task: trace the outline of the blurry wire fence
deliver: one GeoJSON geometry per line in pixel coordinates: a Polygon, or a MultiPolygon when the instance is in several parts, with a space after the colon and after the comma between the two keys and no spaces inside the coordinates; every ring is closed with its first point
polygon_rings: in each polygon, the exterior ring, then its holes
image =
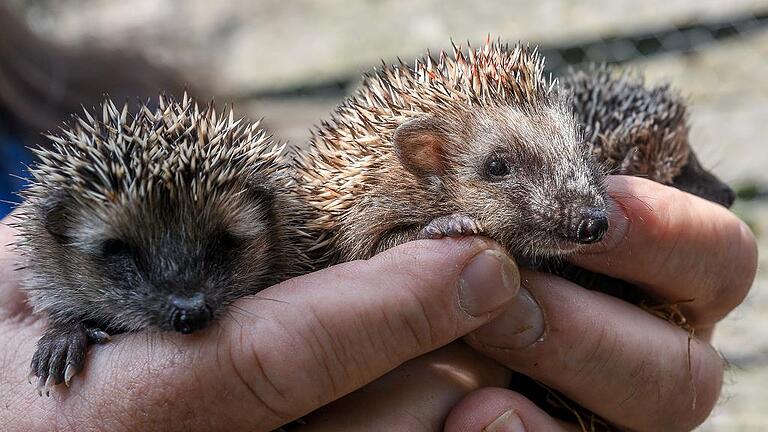
{"type": "Polygon", "coordinates": [[[764,11],[721,18],[720,20],[686,22],[681,24],[671,24],[656,28],[651,31],[628,35],[602,37],[596,40],[587,40],[568,46],[541,47],[546,58],[549,68],[554,71],[560,71],[567,66],[579,65],[585,63],[621,63],[662,54],[689,54],[708,47],[719,42],[768,29],[768,8],[764,11]]]}
{"type": "MultiPolygon", "coordinates": [[[[547,69],[556,76],[561,74],[570,67],[577,67],[588,64],[598,63],[621,64],[650,58],[661,55],[690,55],[708,48],[714,45],[762,32],[768,32],[768,4],[765,9],[756,12],[742,13],[706,20],[690,20],[678,23],[664,23],[662,18],[652,29],[630,34],[603,35],[593,39],[586,39],[564,43],[539,43],[518,38],[508,42],[520,41],[538,46],[546,61],[547,69]]],[[[325,81],[298,85],[293,87],[255,91],[245,96],[250,98],[273,97],[344,96],[359,80],[359,74],[348,74],[325,81]]],[[[477,45],[480,41],[469,41],[477,45]]],[[[765,67],[768,72],[768,58],[765,67]]]]}

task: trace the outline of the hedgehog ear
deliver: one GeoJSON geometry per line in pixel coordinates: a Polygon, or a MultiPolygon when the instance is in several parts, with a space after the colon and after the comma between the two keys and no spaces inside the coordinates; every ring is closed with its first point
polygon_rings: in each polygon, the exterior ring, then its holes
{"type": "Polygon", "coordinates": [[[57,194],[49,197],[44,201],[41,207],[43,224],[47,232],[59,243],[65,243],[69,241],[69,226],[68,222],[69,218],[66,203],[66,196],[62,194],[57,194]]]}
{"type": "Polygon", "coordinates": [[[267,219],[271,220],[275,210],[275,206],[277,205],[275,193],[270,188],[270,183],[263,178],[251,178],[245,181],[244,197],[250,201],[249,207],[260,209],[259,211],[252,213],[260,219],[267,215],[267,219]]]}
{"type": "Polygon", "coordinates": [[[264,179],[258,178],[259,179],[254,178],[247,180],[245,185],[247,197],[254,202],[260,203],[270,209],[272,208],[275,198],[274,194],[267,185],[268,184],[264,179]]]}
{"type": "Polygon", "coordinates": [[[414,119],[404,123],[395,130],[393,140],[396,155],[405,168],[418,177],[439,176],[445,172],[444,149],[447,142],[447,134],[444,126],[436,119],[432,117],[414,119]]]}

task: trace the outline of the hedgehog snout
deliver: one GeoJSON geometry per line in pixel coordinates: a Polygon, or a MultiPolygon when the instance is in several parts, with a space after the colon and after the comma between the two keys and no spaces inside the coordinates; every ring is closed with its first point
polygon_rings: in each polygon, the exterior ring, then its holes
{"type": "Polygon", "coordinates": [[[565,234],[566,238],[580,244],[589,244],[598,242],[603,239],[609,227],[608,216],[605,208],[595,207],[583,207],[580,211],[573,215],[572,222],[568,224],[565,234]]]}
{"type": "Polygon", "coordinates": [[[206,303],[204,294],[198,293],[191,297],[176,295],[171,295],[169,298],[168,318],[172,328],[174,330],[184,334],[189,334],[195,331],[205,328],[212,319],[212,310],[206,303]]]}

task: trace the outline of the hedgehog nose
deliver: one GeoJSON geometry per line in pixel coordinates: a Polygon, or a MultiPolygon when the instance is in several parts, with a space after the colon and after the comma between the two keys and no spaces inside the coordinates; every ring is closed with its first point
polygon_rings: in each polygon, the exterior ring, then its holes
{"type": "Polygon", "coordinates": [[[715,200],[727,208],[730,208],[733,204],[736,198],[736,194],[731,188],[727,186],[723,186],[719,192],[718,199],[715,200]]]}
{"type": "Polygon", "coordinates": [[[577,227],[576,238],[577,242],[583,244],[587,244],[599,242],[604,236],[607,231],[609,226],[607,214],[604,209],[596,208],[588,208],[582,211],[582,217],[577,227]]]}
{"type": "Polygon", "coordinates": [[[188,334],[206,327],[211,318],[211,313],[210,308],[206,306],[204,296],[199,293],[191,297],[186,297],[174,295],[170,296],[170,322],[174,330],[184,334],[188,334]]]}

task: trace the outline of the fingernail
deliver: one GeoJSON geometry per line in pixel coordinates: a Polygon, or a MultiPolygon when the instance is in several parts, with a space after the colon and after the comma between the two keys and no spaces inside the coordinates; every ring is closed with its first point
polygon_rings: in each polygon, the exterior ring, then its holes
{"type": "Polygon", "coordinates": [[[520,283],[520,276],[516,264],[505,254],[496,250],[489,249],[481,252],[471,259],[462,271],[459,281],[459,304],[464,311],[473,316],[480,316],[498,309],[510,301],[517,294],[520,283]]]}
{"type": "Polygon", "coordinates": [[[522,421],[513,408],[504,413],[483,429],[484,432],[525,432],[525,427],[522,421]]]}
{"type": "Polygon", "coordinates": [[[543,337],[545,326],[544,316],[540,307],[527,289],[520,287],[517,296],[499,317],[481,327],[472,334],[473,338],[484,345],[508,349],[521,349],[529,346],[543,337]]]}
{"type": "Polygon", "coordinates": [[[609,217],[609,229],[604,239],[598,243],[581,248],[578,252],[586,254],[604,252],[612,249],[625,239],[629,225],[629,220],[623,207],[613,198],[609,197],[606,202],[606,206],[609,217]]]}

